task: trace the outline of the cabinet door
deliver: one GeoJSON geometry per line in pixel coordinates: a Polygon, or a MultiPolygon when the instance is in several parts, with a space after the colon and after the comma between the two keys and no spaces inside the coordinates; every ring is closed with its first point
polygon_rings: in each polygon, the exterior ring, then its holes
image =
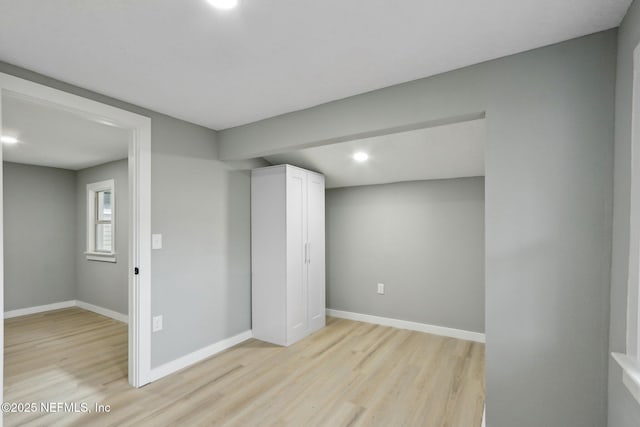
{"type": "Polygon", "coordinates": [[[308,270],[309,296],[309,325],[311,330],[316,330],[325,326],[325,192],[324,177],[316,174],[309,174],[307,187],[308,189],[308,223],[307,227],[308,237],[308,262],[307,266],[308,270]]]}
{"type": "Polygon", "coordinates": [[[287,210],[286,214],[287,232],[287,344],[290,344],[302,338],[308,334],[308,305],[307,270],[305,260],[305,256],[307,228],[307,173],[296,169],[288,169],[287,174],[287,210]]]}

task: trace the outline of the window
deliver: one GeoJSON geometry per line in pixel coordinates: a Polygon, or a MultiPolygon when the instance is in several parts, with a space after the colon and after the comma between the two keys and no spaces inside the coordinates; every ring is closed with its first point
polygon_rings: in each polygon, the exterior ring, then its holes
{"type": "Polygon", "coordinates": [[[95,251],[108,253],[112,252],[113,246],[113,233],[112,196],[113,194],[111,190],[101,190],[95,193],[96,213],[94,217],[95,237],[95,251]]]}
{"type": "Polygon", "coordinates": [[[87,185],[87,247],[86,254],[88,260],[115,262],[115,184],[114,180],[108,180],[87,185]]]}

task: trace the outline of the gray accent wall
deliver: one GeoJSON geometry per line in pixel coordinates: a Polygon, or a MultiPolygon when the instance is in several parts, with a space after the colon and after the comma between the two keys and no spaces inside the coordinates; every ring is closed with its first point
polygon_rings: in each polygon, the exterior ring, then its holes
{"type": "Polygon", "coordinates": [[[485,194],[486,286],[485,306],[487,406],[487,424],[491,427],[599,427],[606,426],[609,306],[613,171],[613,124],[617,31],[611,30],[334,102],[220,132],[220,153],[225,160],[248,158],[424,124],[486,114],[487,127],[485,194]]]}
{"type": "Polygon", "coordinates": [[[62,169],[3,162],[4,218],[4,281],[5,311],[61,302],[75,299],[75,227],[76,221],[75,198],[75,172],[62,169]]]}
{"type": "Polygon", "coordinates": [[[128,161],[125,159],[85,169],[78,171],[76,175],[76,214],[78,219],[75,232],[76,238],[76,299],[81,301],[124,314],[128,314],[128,299],[129,215],[128,161]],[[87,260],[85,253],[87,237],[86,213],[87,207],[87,184],[111,179],[115,180],[115,220],[116,232],[115,241],[116,263],[87,260]]]}
{"type": "MultiPolygon", "coordinates": [[[[613,192],[614,199],[612,263],[611,276],[609,348],[612,352],[626,352],[626,324],[630,221],[632,107],[633,79],[633,51],[640,41],[640,3],[636,0],[631,6],[619,29],[618,35],[615,122],[615,171],[613,192]]],[[[640,406],[630,394],[622,382],[622,370],[615,361],[609,358],[608,427],[637,427],[640,423],[640,406]]]]}
{"type": "Polygon", "coordinates": [[[164,315],[164,330],[151,335],[151,365],[155,367],[250,329],[250,180],[247,172],[235,170],[218,160],[217,133],[212,130],[161,114],[44,76],[0,61],[0,72],[12,75],[146,116],[151,119],[152,182],[151,187],[151,209],[152,233],[163,233],[163,249],[152,252],[151,290],[152,296],[152,316],[164,315]]]}
{"type": "Polygon", "coordinates": [[[328,308],[484,333],[484,177],[407,182],[391,184],[340,188],[326,191],[326,209],[327,303],[328,308]],[[385,283],[385,295],[377,295],[377,283],[385,283]]]}

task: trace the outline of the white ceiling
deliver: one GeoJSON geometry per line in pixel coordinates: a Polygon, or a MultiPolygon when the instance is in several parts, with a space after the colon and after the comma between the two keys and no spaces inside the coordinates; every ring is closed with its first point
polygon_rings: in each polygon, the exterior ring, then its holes
{"type": "Polygon", "coordinates": [[[3,144],[3,160],[13,162],[75,170],[78,170],[127,157],[130,131],[97,122],[68,111],[21,98],[3,95],[2,106],[3,134],[17,137],[21,142],[13,145],[3,144]]]}
{"type": "Polygon", "coordinates": [[[290,164],[324,173],[327,188],[390,183],[406,181],[480,176],[484,175],[484,159],[486,135],[485,119],[471,121],[363,139],[269,156],[265,158],[273,164],[290,164]],[[369,160],[363,163],[356,163],[351,156],[358,151],[366,152],[369,156],[369,160]]]}
{"type": "Polygon", "coordinates": [[[57,0],[0,1],[0,59],[98,92],[215,129],[223,129],[384,87],[432,75],[618,26],[632,0],[469,0],[447,1],[425,0],[241,0],[238,8],[231,11],[216,11],[204,0],[120,0],[98,1],[57,0]]]}

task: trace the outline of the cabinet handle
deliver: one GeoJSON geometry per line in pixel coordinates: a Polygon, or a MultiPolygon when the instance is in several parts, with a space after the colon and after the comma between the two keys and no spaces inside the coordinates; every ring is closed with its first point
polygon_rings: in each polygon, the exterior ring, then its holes
{"type": "Polygon", "coordinates": [[[308,245],[305,241],[304,246],[304,263],[306,264],[308,261],[308,245]]]}
{"type": "Polygon", "coordinates": [[[307,263],[310,264],[311,262],[311,243],[309,242],[306,244],[308,245],[307,254],[307,263]]]}

